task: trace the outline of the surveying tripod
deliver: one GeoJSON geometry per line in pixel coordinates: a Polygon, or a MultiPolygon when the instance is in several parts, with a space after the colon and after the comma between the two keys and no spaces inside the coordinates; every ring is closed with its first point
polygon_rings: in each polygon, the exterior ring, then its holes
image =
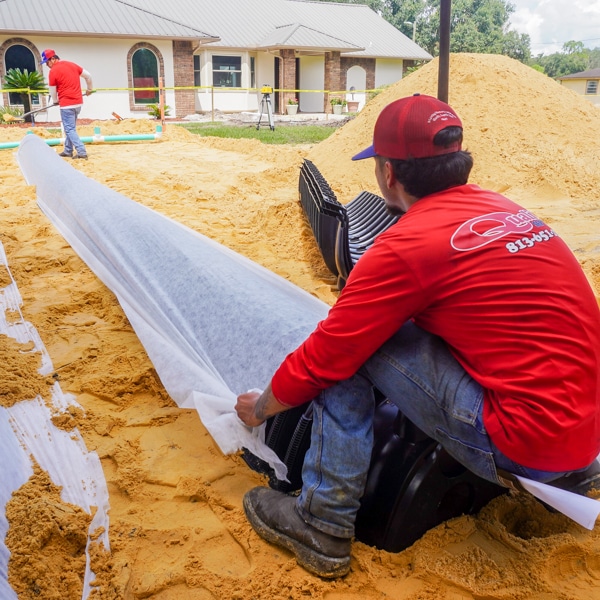
{"type": "Polygon", "coordinates": [[[272,131],[275,129],[272,107],[270,96],[273,91],[273,88],[265,85],[260,89],[263,95],[261,103],[261,108],[258,122],[256,128],[258,131],[260,127],[263,114],[266,110],[268,121],[269,126],[272,131]]]}

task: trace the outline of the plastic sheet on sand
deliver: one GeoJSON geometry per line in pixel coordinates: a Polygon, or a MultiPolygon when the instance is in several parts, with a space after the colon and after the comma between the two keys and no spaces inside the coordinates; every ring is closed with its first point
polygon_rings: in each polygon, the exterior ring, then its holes
{"type": "Polygon", "coordinates": [[[171,397],[181,407],[197,409],[203,423],[224,453],[234,452],[244,447],[271,464],[279,477],[285,477],[285,468],[261,438],[262,429],[252,430],[242,425],[234,410],[236,395],[249,389],[264,387],[286,355],[301,343],[328,311],[326,304],[266,269],[196,232],[90,179],[64,161],[37,136],[28,134],[22,141],[17,154],[18,161],[27,182],[36,187],[39,206],[78,254],[117,297],[171,397]]]}

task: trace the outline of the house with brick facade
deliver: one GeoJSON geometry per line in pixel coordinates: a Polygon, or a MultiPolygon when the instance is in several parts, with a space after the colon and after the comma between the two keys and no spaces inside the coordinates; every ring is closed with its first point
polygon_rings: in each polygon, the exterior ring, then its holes
{"type": "MultiPolygon", "coordinates": [[[[365,5],[303,0],[184,0],[71,0],[0,0],[0,79],[9,68],[38,69],[47,79],[48,69],[39,64],[43,49],[52,48],[63,59],[78,63],[92,74],[96,94],[85,98],[81,118],[108,119],[114,112],[124,118],[147,117],[149,104],[158,103],[159,88],[164,88],[164,98],[172,116],[181,117],[216,110],[226,112],[257,111],[260,107],[264,87],[273,89],[270,98],[275,112],[283,112],[289,98],[298,98],[300,112],[329,112],[331,95],[363,104],[371,91],[399,80],[410,65],[433,58],[427,52],[365,5]]],[[[0,106],[18,105],[19,95],[0,90],[0,106]]],[[[39,96],[33,98],[34,106],[43,106],[47,98],[39,96]]]]}

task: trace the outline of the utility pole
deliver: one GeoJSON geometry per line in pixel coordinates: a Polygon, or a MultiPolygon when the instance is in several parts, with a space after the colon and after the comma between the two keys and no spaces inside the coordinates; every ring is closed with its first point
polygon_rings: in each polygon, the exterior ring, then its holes
{"type": "Polygon", "coordinates": [[[416,36],[416,21],[410,22],[412,21],[405,21],[404,24],[407,25],[412,26],[412,41],[415,42],[416,36]]]}
{"type": "Polygon", "coordinates": [[[439,57],[438,80],[438,99],[444,102],[448,103],[449,73],[449,52],[450,40],[451,0],[441,0],[440,11],[440,42],[439,57]]]}

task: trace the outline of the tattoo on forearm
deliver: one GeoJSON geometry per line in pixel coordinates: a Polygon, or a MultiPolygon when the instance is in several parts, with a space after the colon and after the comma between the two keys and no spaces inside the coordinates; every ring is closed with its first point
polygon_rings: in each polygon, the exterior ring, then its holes
{"type": "Polygon", "coordinates": [[[265,394],[259,398],[255,406],[254,411],[255,417],[260,420],[266,420],[268,417],[266,407],[268,400],[268,396],[269,395],[265,394]]]}

